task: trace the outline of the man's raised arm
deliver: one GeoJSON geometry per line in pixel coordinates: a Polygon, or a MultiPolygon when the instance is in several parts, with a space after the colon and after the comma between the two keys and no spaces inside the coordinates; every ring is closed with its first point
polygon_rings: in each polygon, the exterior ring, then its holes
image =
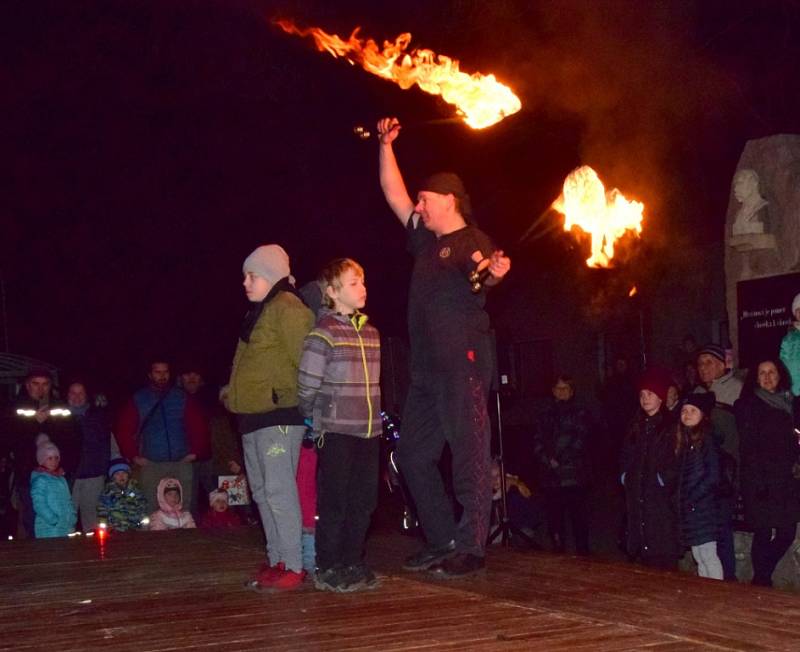
{"type": "Polygon", "coordinates": [[[414,203],[410,197],[407,190],[397,163],[392,144],[399,134],[401,126],[396,118],[383,118],[378,123],[377,127],[379,134],[379,169],[380,181],[383,192],[389,206],[401,222],[405,226],[414,209],[414,203]]]}

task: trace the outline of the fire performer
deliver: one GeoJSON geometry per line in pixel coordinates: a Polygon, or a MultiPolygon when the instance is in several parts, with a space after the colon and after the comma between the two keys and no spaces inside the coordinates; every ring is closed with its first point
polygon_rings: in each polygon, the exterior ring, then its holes
{"type": "Polygon", "coordinates": [[[416,204],[410,198],[394,155],[393,143],[402,128],[396,118],[384,118],[377,123],[380,140],[380,182],[387,201],[407,232],[409,250],[415,260],[410,284],[408,314],[411,351],[411,383],[403,416],[403,427],[398,449],[401,468],[416,503],[427,546],[405,560],[404,569],[418,571],[428,569],[443,577],[461,577],[484,569],[485,544],[488,533],[492,494],[490,474],[490,426],[487,411],[488,394],[493,366],[492,342],[489,333],[489,319],[484,309],[486,289],[473,293],[468,277],[478,262],[490,271],[484,286],[496,285],[510,269],[510,259],[500,251],[495,251],[488,237],[472,223],[469,198],[459,177],[450,172],[434,174],[421,185],[416,204]],[[452,453],[452,475],[454,495],[464,510],[457,525],[437,466],[446,441],[452,453]]]}

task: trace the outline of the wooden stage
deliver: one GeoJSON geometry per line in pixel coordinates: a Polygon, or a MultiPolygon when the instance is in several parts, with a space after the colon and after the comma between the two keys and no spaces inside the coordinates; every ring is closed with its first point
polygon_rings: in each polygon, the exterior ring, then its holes
{"type": "Polygon", "coordinates": [[[217,535],[196,531],[111,535],[102,546],[97,538],[0,542],[0,569],[3,589],[0,601],[0,650],[136,650],[468,650],[800,650],[800,595],[704,580],[677,573],[659,573],[630,565],[492,547],[485,576],[468,580],[441,581],[399,570],[399,560],[416,546],[416,541],[397,535],[377,535],[370,539],[369,559],[384,582],[376,591],[344,595],[316,592],[310,583],[300,591],[280,594],[254,593],[243,588],[243,582],[264,558],[258,531],[252,528],[217,535]]]}

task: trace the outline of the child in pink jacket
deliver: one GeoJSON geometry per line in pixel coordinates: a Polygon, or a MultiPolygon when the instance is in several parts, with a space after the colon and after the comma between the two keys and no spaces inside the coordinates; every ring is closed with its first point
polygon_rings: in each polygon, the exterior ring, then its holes
{"type": "Polygon", "coordinates": [[[150,517],[149,530],[163,530],[197,528],[190,511],[182,509],[182,486],[176,478],[167,477],[160,480],[157,489],[157,498],[160,509],[153,513],[150,517]]]}

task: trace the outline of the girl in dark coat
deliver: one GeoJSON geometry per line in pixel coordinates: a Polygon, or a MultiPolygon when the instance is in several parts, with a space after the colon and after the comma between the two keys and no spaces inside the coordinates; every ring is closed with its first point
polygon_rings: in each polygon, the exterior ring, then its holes
{"type": "Polygon", "coordinates": [[[798,440],[795,434],[791,395],[788,391],[788,375],[778,360],[768,359],[758,363],[755,389],[736,402],[735,409],[738,429],[740,434],[741,486],[746,521],[754,530],[751,555],[754,573],[753,584],[770,587],[772,574],[777,564],[794,540],[797,522],[800,515],[798,496],[798,481],[793,477],[792,468],[798,457],[798,440]]]}
{"type": "Polygon", "coordinates": [[[657,568],[676,569],[680,552],[676,498],[678,466],[675,451],[674,428],[664,404],[670,380],[668,374],[659,370],[649,370],[639,380],[639,401],[641,407],[628,430],[622,456],[622,482],[625,488],[627,511],[627,552],[632,559],[657,568]]]}
{"type": "Polygon", "coordinates": [[[721,525],[721,514],[718,502],[718,490],[720,482],[720,461],[718,447],[712,435],[710,414],[715,404],[715,395],[709,392],[689,395],[680,410],[680,421],[676,429],[676,449],[680,462],[679,504],[680,508],[680,532],[683,545],[691,547],[692,554],[697,564],[699,577],[723,580],[723,568],[716,549],[721,525]]]}

